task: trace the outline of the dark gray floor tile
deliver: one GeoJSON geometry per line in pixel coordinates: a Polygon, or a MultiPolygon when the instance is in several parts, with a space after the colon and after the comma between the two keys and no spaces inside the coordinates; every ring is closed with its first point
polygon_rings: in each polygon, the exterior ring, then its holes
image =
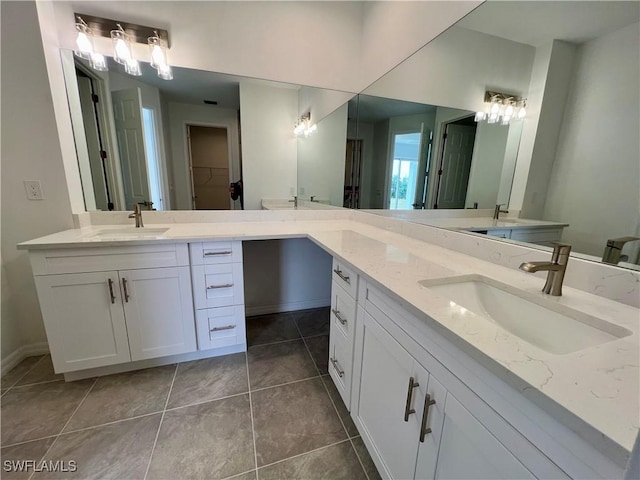
{"type": "Polygon", "coordinates": [[[346,407],[342,398],[333,381],[329,375],[324,375],[322,379],[326,386],[330,396],[346,429],[348,435],[351,437],[359,435],[359,433],[346,407]]]}
{"type": "Polygon", "coordinates": [[[279,314],[265,315],[247,318],[246,324],[247,328],[247,342],[248,346],[259,345],[301,338],[298,329],[294,321],[288,313],[281,313],[279,314]]]}
{"type": "Polygon", "coordinates": [[[100,377],[91,391],[65,428],[66,432],[156,412],[163,410],[175,370],[175,365],[159,367],[100,377]]]}
{"type": "Polygon", "coordinates": [[[373,461],[370,456],[364,443],[361,437],[358,436],[352,439],[353,445],[358,456],[363,466],[364,466],[365,472],[369,480],[381,480],[381,477],[373,461]]]}
{"type": "Polygon", "coordinates": [[[253,471],[227,478],[227,479],[224,480],[256,480],[257,478],[257,474],[256,470],[253,470],[253,471]]]}
{"type": "Polygon", "coordinates": [[[10,371],[4,375],[1,379],[1,384],[2,388],[7,388],[12,386],[26,374],[30,370],[42,359],[43,355],[27,357],[24,359],[10,371]]]}
{"type": "Polygon", "coordinates": [[[74,382],[54,382],[13,388],[2,397],[1,415],[2,423],[1,439],[4,445],[36,439],[60,433],[65,424],[82,400],[93,383],[95,379],[88,379],[74,382]]]}
{"type": "Polygon", "coordinates": [[[320,377],[308,380],[254,392],[252,396],[258,465],[262,466],[341,441],[347,437],[320,377]]]}
{"type": "Polygon", "coordinates": [[[302,339],[274,344],[257,346],[248,348],[248,358],[250,382],[252,390],[281,384],[312,377],[317,375],[317,371],[302,339]]]}
{"type": "Polygon", "coordinates": [[[269,466],[259,469],[260,480],[280,480],[284,479],[293,480],[367,480],[365,473],[349,441],[300,456],[269,466]]]}
{"type": "Polygon", "coordinates": [[[178,364],[178,369],[171,393],[168,408],[187,405],[216,399],[232,395],[248,392],[248,385],[246,359],[245,352],[231,355],[205,359],[178,364]]]}
{"type": "Polygon", "coordinates": [[[290,312],[290,313],[296,323],[303,337],[322,335],[328,335],[330,327],[330,307],[324,307],[320,308],[290,312]]]}
{"type": "Polygon", "coordinates": [[[321,374],[328,374],[329,341],[329,336],[326,335],[308,338],[304,338],[313,360],[321,374]]]}
{"type": "Polygon", "coordinates": [[[148,479],[197,479],[222,479],[255,468],[249,395],[240,395],[234,397],[173,410],[166,412],[161,428],[148,475],[148,479]]]}
{"type": "Polygon", "coordinates": [[[17,464],[12,462],[30,461],[39,462],[53,443],[56,437],[49,438],[35,441],[4,448],[1,451],[2,473],[1,477],[5,480],[15,480],[28,479],[31,475],[32,469],[24,470],[19,468],[17,464]]]}
{"type": "Polygon", "coordinates": [[[146,470],[161,417],[161,413],[62,435],[57,440],[44,459],[53,461],[60,460],[66,461],[75,460],[78,469],[74,472],[44,472],[34,475],[33,479],[54,479],[65,478],[86,479],[90,478],[109,479],[143,479],[146,470]]]}
{"type": "Polygon", "coordinates": [[[50,355],[46,355],[43,359],[34,366],[16,385],[17,386],[29,385],[38,383],[64,379],[64,375],[55,373],[50,355]]]}

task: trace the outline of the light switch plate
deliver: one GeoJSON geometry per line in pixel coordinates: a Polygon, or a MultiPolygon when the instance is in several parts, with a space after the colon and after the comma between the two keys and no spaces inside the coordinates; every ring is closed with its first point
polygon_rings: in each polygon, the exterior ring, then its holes
{"type": "Polygon", "coordinates": [[[43,200],[43,194],[41,185],[40,181],[36,180],[25,180],[24,182],[27,198],[31,200],[43,200]]]}

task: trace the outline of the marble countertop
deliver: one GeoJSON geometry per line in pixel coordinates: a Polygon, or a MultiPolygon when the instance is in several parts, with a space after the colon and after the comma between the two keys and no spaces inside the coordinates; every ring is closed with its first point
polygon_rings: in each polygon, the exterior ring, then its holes
{"type": "Polygon", "coordinates": [[[147,227],[167,231],[151,237],[118,239],[109,235],[108,230],[136,230],[128,225],[96,226],[62,232],[19,244],[20,249],[41,249],[185,242],[209,239],[236,239],[241,240],[307,237],[332,254],[348,262],[361,274],[387,289],[390,293],[422,314],[421,318],[459,348],[469,352],[483,365],[610,457],[619,461],[629,455],[640,427],[640,310],[566,286],[562,297],[550,297],[540,292],[545,275],[531,275],[353,220],[327,220],[300,220],[154,224],[147,227]],[[632,332],[629,336],[571,353],[559,355],[549,353],[468,312],[462,317],[459,307],[419,284],[421,280],[466,275],[478,273],[536,296],[543,302],[551,302],[593,316],[622,327],[632,332]]]}

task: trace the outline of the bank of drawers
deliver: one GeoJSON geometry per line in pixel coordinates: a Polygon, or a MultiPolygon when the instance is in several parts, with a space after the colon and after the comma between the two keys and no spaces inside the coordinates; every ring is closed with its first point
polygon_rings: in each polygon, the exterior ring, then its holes
{"type": "Polygon", "coordinates": [[[198,349],[202,350],[246,344],[244,305],[244,289],[242,255],[242,245],[240,241],[226,241],[224,242],[213,242],[191,243],[189,249],[197,333],[198,349]]]}
{"type": "Polygon", "coordinates": [[[356,273],[338,260],[334,258],[333,269],[329,356],[329,372],[348,409],[350,410],[352,369],[353,369],[353,358],[355,331],[356,325],[358,277],[356,273]]]}

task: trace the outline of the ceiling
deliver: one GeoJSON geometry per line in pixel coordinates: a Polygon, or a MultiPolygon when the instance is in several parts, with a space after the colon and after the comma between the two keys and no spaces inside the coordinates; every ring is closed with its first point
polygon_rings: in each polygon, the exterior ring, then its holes
{"type": "Polygon", "coordinates": [[[640,2],[634,1],[487,1],[456,24],[457,26],[536,47],[556,39],[579,44],[640,21],[640,2]]]}
{"type": "Polygon", "coordinates": [[[393,117],[436,112],[436,106],[373,96],[360,94],[349,102],[349,115],[350,119],[355,119],[357,113],[358,122],[375,123],[393,117]]]}

